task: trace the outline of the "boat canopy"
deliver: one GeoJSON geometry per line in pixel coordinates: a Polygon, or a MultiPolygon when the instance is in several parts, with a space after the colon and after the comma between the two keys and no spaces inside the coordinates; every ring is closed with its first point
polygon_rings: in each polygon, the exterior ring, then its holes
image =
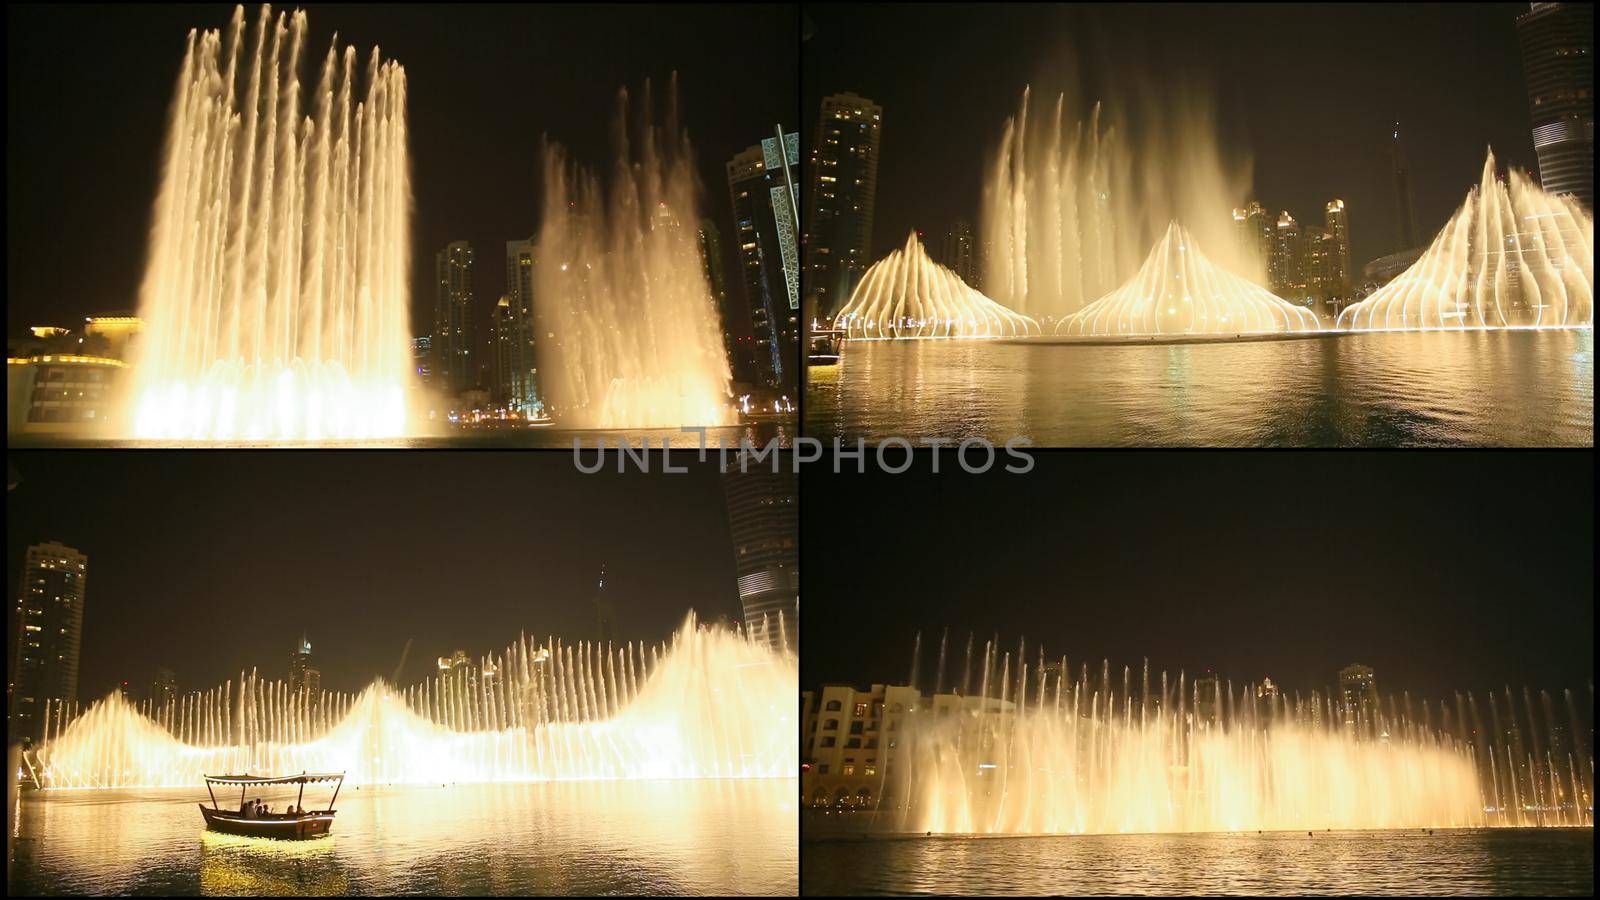
{"type": "Polygon", "coordinates": [[[336,781],[342,781],[345,773],[302,773],[297,775],[277,777],[244,775],[231,775],[203,776],[208,783],[246,785],[279,784],[301,784],[336,781]]]}

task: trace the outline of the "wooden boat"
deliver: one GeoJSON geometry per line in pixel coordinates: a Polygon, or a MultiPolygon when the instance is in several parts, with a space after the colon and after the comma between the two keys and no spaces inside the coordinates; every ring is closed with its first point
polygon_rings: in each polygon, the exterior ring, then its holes
{"type": "Polygon", "coordinates": [[[328,773],[320,774],[302,773],[298,775],[277,777],[238,775],[204,776],[213,807],[198,804],[208,829],[244,836],[292,840],[313,838],[329,833],[336,813],[334,806],[345,773],[328,773]],[[247,799],[246,793],[252,786],[299,784],[299,793],[295,807],[303,811],[296,813],[274,813],[247,815],[243,812],[247,799]],[[306,783],[338,782],[326,810],[305,811],[302,804],[306,783]],[[239,786],[241,791],[239,809],[223,810],[218,805],[213,785],[239,786]]]}

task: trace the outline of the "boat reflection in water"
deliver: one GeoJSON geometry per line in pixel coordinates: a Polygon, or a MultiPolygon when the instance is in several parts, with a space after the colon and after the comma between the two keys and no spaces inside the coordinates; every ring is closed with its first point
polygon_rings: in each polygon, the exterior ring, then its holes
{"type": "Polygon", "coordinates": [[[336,896],[350,893],[349,879],[338,864],[336,850],[331,839],[315,841],[267,841],[215,831],[202,833],[200,844],[199,893],[208,896],[336,896]]]}

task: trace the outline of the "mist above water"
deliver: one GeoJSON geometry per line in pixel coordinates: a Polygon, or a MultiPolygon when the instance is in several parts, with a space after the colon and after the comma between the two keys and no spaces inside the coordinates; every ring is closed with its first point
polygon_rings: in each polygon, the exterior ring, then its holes
{"type": "Polygon", "coordinates": [[[615,160],[608,186],[594,172],[570,161],[561,145],[547,141],[543,158],[544,205],[535,275],[534,308],[540,331],[540,373],[554,417],[563,426],[581,428],[651,428],[734,424],[730,373],[719,316],[701,260],[698,239],[699,222],[692,148],[677,118],[676,89],[669,85],[664,122],[657,126],[648,81],[631,123],[628,91],[618,93],[613,130],[615,160]]]}
{"type": "Polygon", "coordinates": [[[1024,90],[1016,114],[1008,118],[986,173],[981,222],[984,294],[1015,311],[1048,321],[1071,315],[1130,279],[1173,221],[1187,229],[1220,267],[1255,284],[1265,283],[1266,273],[1238,247],[1229,214],[1251,191],[1250,160],[1224,153],[1214,101],[1200,90],[1146,82],[1135,101],[1082,104],[1072,92],[1035,95],[1031,87],[1024,90]]]}

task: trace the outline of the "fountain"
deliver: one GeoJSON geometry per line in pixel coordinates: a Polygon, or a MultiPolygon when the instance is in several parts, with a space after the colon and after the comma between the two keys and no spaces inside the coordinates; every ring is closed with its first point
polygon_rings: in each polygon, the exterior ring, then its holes
{"type": "MultiPolygon", "coordinates": [[[[987,834],[1111,833],[1547,825],[1592,826],[1592,763],[1582,735],[1588,732],[1569,691],[1566,722],[1557,717],[1549,693],[1541,694],[1543,716],[1524,690],[1522,721],[1509,688],[1503,713],[1492,694],[1486,719],[1471,695],[1417,710],[1408,695],[1342,700],[1339,694],[1283,695],[1268,681],[1239,687],[1210,673],[1197,679],[1123,667],[1119,685],[1106,661],[1094,676],[1086,663],[1075,678],[1065,658],[1028,665],[1025,644],[1014,658],[988,641],[976,674],[970,638],[961,689],[944,692],[944,644],[934,693],[884,710],[889,740],[873,785],[859,793],[869,806],[868,827],[889,832],[987,834]]],[[[831,802],[821,790],[813,802],[831,802]]]]}
{"type": "Polygon", "coordinates": [[[844,331],[849,339],[968,338],[1013,337],[1039,333],[1039,325],[1028,317],[1014,313],[967,285],[955,272],[932,261],[913,231],[903,246],[869,268],[834,321],[834,327],[844,331]]]}
{"type": "Polygon", "coordinates": [[[1174,221],[1130,281],[1056,324],[1056,334],[1093,336],[1206,335],[1237,335],[1253,333],[1316,332],[1321,326],[1315,314],[1215,265],[1200,251],[1187,231],[1174,221]]]}
{"type": "Polygon", "coordinates": [[[620,91],[615,124],[616,164],[608,193],[594,174],[568,162],[562,146],[547,141],[543,153],[544,207],[535,277],[535,314],[553,340],[540,342],[541,373],[548,373],[548,401],[559,424],[577,428],[668,428],[735,424],[730,370],[720,330],[720,320],[699,255],[696,183],[689,139],[677,122],[675,88],[670,90],[665,126],[653,125],[648,82],[638,120],[636,143],[628,135],[628,92],[620,91]]]}
{"type": "Polygon", "coordinates": [[[1365,331],[1593,327],[1593,216],[1573,198],[1546,193],[1523,173],[1512,168],[1504,181],[1497,177],[1492,149],[1488,154],[1477,186],[1420,258],[1393,281],[1339,314],[1338,328],[1365,331]]]}
{"type": "Polygon", "coordinates": [[[1174,92],[1169,88],[1148,91],[1135,108],[1146,115],[1135,130],[1128,122],[1105,123],[1106,114],[1097,102],[1085,120],[1071,125],[1066,94],[1058,95],[1045,127],[1031,126],[1029,90],[1024,90],[1018,112],[1007,121],[985,185],[982,224],[984,293],[1006,307],[1040,320],[1057,320],[1077,312],[1133,277],[1149,247],[1155,246],[1174,220],[1188,223],[1222,268],[1258,285],[1266,280],[1260,264],[1239,251],[1225,215],[1249,189],[1249,168],[1225,164],[1210,104],[1198,93],[1159,101],[1174,92]]]}
{"type": "Polygon", "coordinates": [[[41,788],[196,787],[204,774],[345,771],[353,784],[649,779],[793,777],[795,770],[793,703],[797,692],[798,664],[792,652],[774,652],[762,631],[701,626],[691,614],[668,644],[537,643],[523,636],[504,651],[404,688],[377,681],[357,694],[291,692],[285,682],[260,680],[254,673],[165,705],[136,707],[114,693],[80,714],[58,706],[48,711],[46,737],[28,761],[41,788]]]}
{"type": "Polygon", "coordinates": [[[410,361],[408,341],[409,185],[403,68],[371,51],[365,78],[365,99],[356,103],[356,51],[333,42],[324,58],[312,107],[302,111],[299,71],[307,24],[304,11],[276,17],[263,5],[246,55],[243,6],[234,11],[225,42],[218,31],[190,32],[174,101],[139,310],[147,329],[135,359],[130,422],[134,437],[173,440],[308,440],[397,436],[404,432],[410,361]]]}

